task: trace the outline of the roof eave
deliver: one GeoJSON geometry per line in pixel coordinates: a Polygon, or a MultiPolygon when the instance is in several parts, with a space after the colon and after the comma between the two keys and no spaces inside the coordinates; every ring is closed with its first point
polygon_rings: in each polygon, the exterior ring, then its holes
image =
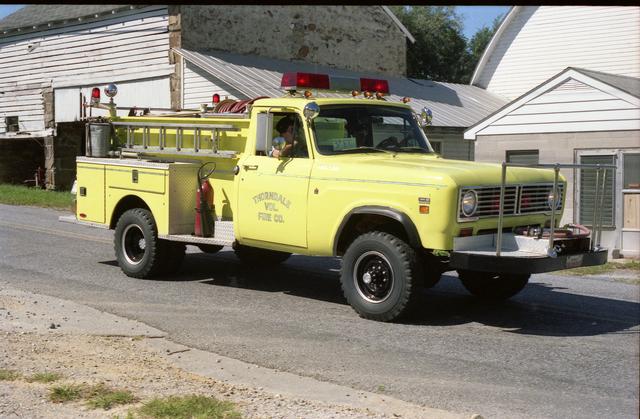
{"type": "Polygon", "coordinates": [[[480,74],[484,68],[489,57],[492,53],[496,46],[500,37],[512,20],[515,15],[523,6],[511,6],[511,8],[496,31],[486,48],[477,64],[470,82],[469,85],[475,85],[480,74]]]}
{"type": "Polygon", "coordinates": [[[126,6],[113,9],[109,12],[104,12],[96,14],[90,14],[76,18],[57,20],[42,23],[38,25],[16,27],[0,30],[0,38],[20,35],[24,35],[57,28],[62,27],[71,22],[75,23],[80,22],[84,22],[82,23],[99,21],[125,11],[131,10],[147,6],[141,5],[128,5],[126,6]]]}

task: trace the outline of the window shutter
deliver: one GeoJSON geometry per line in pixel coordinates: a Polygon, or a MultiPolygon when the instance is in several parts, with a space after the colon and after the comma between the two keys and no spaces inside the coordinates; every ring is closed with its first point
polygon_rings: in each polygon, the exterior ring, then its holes
{"type": "Polygon", "coordinates": [[[506,151],[506,161],[509,163],[523,164],[530,165],[535,165],[539,163],[539,150],[518,150],[516,151],[506,151]]]}
{"type": "MultiPolygon", "coordinates": [[[[596,170],[592,169],[580,169],[580,180],[579,217],[580,224],[592,226],[594,213],[596,181],[596,170]]],[[[600,208],[601,214],[601,223],[603,227],[615,227],[615,222],[614,218],[615,210],[615,173],[612,169],[607,169],[604,192],[604,196],[601,201],[604,205],[600,208]]],[[[580,159],[580,164],[615,164],[615,155],[597,155],[587,156],[583,155],[580,159]]],[[[602,178],[600,178],[600,183],[602,182],[602,178]]]]}

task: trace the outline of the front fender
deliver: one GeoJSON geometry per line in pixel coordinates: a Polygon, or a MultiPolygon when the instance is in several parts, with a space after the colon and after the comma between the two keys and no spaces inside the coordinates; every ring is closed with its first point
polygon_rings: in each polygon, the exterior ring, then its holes
{"type": "Polygon", "coordinates": [[[399,222],[403,227],[408,237],[409,243],[412,247],[417,248],[422,246],[419,234],[415,225],[411,219],[406,213],[390,207],[371,205],[362,206],[351,209],[343,218],[334,236],[333,243],[333,255],[337,257],[339,240],[346,226],[348,225],[351,218],[356,215],[365,214],[379,215],[399,222]]]}

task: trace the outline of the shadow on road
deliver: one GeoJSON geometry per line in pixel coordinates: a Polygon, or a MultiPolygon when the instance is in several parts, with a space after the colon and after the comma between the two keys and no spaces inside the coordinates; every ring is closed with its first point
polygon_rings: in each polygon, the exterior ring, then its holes
{"type": "MultiPolygon", "coordinates": [[[[590,336],[611,333],[640,333],[630,329],[640,324],[640,303],[574,294],[567,288],[537,281],[530,283],[520,294],[505,302],[496,304],[483,302],[469,295],[454,275],[446,274],[434,288],[420,291],[415,308],[400,323],[417,326],[444,326],[477,323],[500,328],[509,333],[550,336],[590,336]]],[[[180,273],[159,279],[163,280],[191,282],[273,293],[279,293],[339,304],[347,304],[341,290],[339,278],[339,260],[332,258],[322,258],[294,255],[285,263],[276,267],[249,266],[240,263],[232,252],[224,251],[214,255],[195,253],[188,253],[180,273]]],[[[114,261],[106,261],[102,264],[117,265],[114,261]]]]}

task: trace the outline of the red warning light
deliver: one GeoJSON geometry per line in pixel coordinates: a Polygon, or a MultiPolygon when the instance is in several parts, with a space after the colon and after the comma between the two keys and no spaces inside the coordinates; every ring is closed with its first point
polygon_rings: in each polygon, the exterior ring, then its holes
{"type": "Polygon", "coordinates": [[[388,80],[376,79],[360,78],[360,90],[363,91],[377,92],[385,94],[389,94],[389,89],[388,80]]]}
{"type": "Polygon", "coordinates": [[[281,80],[281,87],[287,89],[311,88],[314,89],[324,89],[326,90],[330,88],[329,76],[326,74],[304,73],[284,73],[281,80]]]}
{"type": "Polygon", "coordinates": [[[220,101],[220,95],[216,93],[217,94],[213,94],[212,101],[213,104],[218,104],[220,101]]]}

